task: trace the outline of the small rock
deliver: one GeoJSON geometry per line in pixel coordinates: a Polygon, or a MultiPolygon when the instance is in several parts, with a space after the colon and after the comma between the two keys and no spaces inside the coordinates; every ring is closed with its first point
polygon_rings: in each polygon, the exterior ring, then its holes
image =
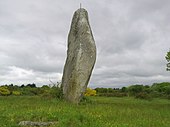
{"type": "Polygon", "coordinates": [[[44,126],[48,126],[56,124],[58,122],[39,122],[25,121],[21,121],[19,124],[19,126],[35,126],[39,127],[44,126]]]}

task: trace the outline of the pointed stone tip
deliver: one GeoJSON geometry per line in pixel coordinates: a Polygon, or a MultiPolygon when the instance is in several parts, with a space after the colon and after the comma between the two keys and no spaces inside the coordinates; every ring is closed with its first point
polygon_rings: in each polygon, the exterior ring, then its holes
{"type": "Polygon", "coordinates": [[[79,11],[86,12],[88,11],[84,8],[80,8],[75,11],[77,12],[81,12],[79,11]]]}

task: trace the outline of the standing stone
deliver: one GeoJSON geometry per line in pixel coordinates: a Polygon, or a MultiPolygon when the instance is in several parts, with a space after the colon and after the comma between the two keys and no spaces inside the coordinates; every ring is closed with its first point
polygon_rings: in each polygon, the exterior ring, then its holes
{"type": "Polygon", "coordinates": [[[82,8],[80,8],[75,12],[73,17],[70,31],[68,37],[68,44],[67,57],[64,69],[64,71],[62,79],[62,86],[64,98],[66,100],[73,103],[79,103],[80,100],[84,93],[86,89],[92,72],[96,59],[96,48],[95,43],[90,26],[88,18],[88,14],[86,10],[82,8]]]}

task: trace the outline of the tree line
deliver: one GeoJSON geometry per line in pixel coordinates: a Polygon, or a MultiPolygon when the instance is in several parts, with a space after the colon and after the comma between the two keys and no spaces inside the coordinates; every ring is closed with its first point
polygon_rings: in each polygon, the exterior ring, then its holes
{"type": "Polygon", "coordinates": [[[125,96],[138,98],[143,99],[150,99],[158,97],[162,98],[166,98],[170,99],[170,83],[168,82],[163,82],[161,83],[153,83],[151,86],[147,85],[141,85],[137,84],[135,85],[131,85],[127,87],[117,88],[95,88],[96,91],[98,96],[116,97],[125,97],[125,96]]]}
{"type": "Polygon", "coordinates": [[[33,83],[31,84],[24,85],[24,84],[20,86],[11,84],[9,85],[4,85],[0,86],[0,96],[11,96],[9,95],[18,96],[40,96],[49,98],[53,98],[53,97],[57,98],[61,98],[62,94],[61,88],[58,85],[60,84],[54,85],[44,85],[41,87],[37,87],[36,84],[33,83]]]}
{"type": "MultiPolygon", "coordinates": [[[[150,99],[159,97],[160,98],[166,98],[170,99],[170,82],[164,82],[160,83],[154,83],[151,85],[141,85],[137,84],[128,86],[127,87],[117,88],[97,88],[93,89],[87,88],[87,89],[84,95],[87,96],[97,96],[116,97],[133,97],[142,99],[146,99],[150,100],[150,99]]],[[[11,96],[9,95],[18,96],[40,96],[50,98],[62,98],[62,91],[58,82],[57,85],[44,85],[41,87],[37,87],[36,84],[32,83],[33,84],[21,85],[22,86],[12,85],[14,84],[0,86],[0,96],[11,96]]]]}

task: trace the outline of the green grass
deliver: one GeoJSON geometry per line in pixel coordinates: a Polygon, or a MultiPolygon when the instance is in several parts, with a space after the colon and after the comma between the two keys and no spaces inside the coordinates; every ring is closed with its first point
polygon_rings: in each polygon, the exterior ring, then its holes
{"type": "Polygon", "coordinates": [[[18,122],[27,120],[34,121],[58,121],[57,127],[170,127],[170,100],[158,99],[154,99],[151,101],[141,100],[130,98],[101,97],[90,97],[88,102],[77,105],[70,104],[60,100],[54,99],[44,99],[40,97],[24,97],[20,96],[20,97],[9,96],[7,97],[0,97],[0,127],[18,127],[18,122]]]}

